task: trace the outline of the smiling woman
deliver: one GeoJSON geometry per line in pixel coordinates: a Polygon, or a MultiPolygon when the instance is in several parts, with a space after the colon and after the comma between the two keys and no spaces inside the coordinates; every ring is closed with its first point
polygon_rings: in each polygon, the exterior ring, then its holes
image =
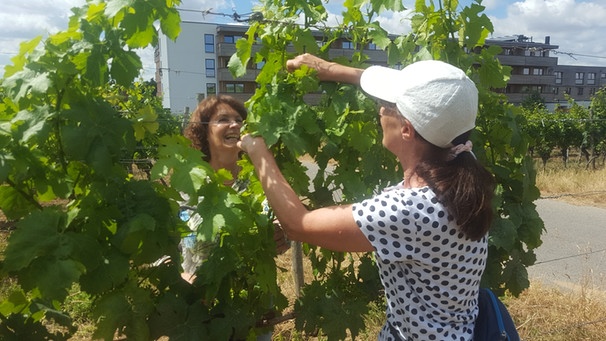
{"type": "MultiPolygon", "coordinates": [[[[225,183],[238,191],[244,190],[247,184],[240,181],[236,181],[240,168],[237,163],[241,152],[237,145],[240,135],[240,129],[247,116],[247,111],[242,102],[230,96],[219,95],[207,98],[199,103],[190,118],[189,122],[184,131],[184,135],[191,141],[193,146],[204,154],[203,159],[209,163],[214,170],[227,169],[232,175],[232,180],[225,183]]],[[[197,241],[195,232],[202,219],[198,214],[190,210],[186,210],[181,213],[181,218],[186,221],[193,233],[184,238],[181,243],[183,260],[182,264],[184,272],[183,277],[189,281],[193,281],[193,275],[205,257],[208,249],[213,245],[197,241]]]]}
{"type": "Polygon", "coordinates": [[[189,123],[185,129],[184,133],[187,138],[191,140],[193,146],[201,151],[204,155],[204,160],[211,163],[214,169],[225,168],[229,170],[235,166],[239,156],[239,149],[236,147],[224,150],[222,143],[217,143],[223,133],[224,141],[228,137],[239,139],[240,133],[240,128],[247,116],[247,111],[243,104],[238,100],[230,96],[221,95],[206,98],[200,102],[192,114],[189,123]],[[224,164],[222,165],[217,163],[221,160],[224,164]],[[221,167],[227,165],[230,167],[221,167]]]}
{"type": "MultiPolygon", "coordinates": [[[[220,95],[207,98],[199,103],[196,109],[191,115],[189,123],[185,129],[184,134],[191,141],[193,146],[204,153],[203,159],[208,162],[214,170],[224,169],[230,172],[233,180],[228,180],[224,184],[231,187],[238,192],[244,192],[249,184],[248,180],[238,178],[240,167],[238,163],[241,151],[237,144],[240,139],[240,130],[247,115],[247,111],[242,102],[230,96],[220,95]]],[[[192,233],[181,239],[182,265],[183,270],[182,277],[192,284],[196,279],[196,272],[210,253],[214,245],[214,241],[207,241],[197,240],[198,229],[202,222],[202,218],[198,212],[189,206],[190,198],[183,194],[185,200],[180,213],[180,218],[186,222],[192,233]]],[[[274,239],[278,253],[284,252],[289,246],[278,222],[274,221],[274,239]]],[[[271,339],[271,332],[258,335],[257,341],[266,341],[271,339]]],[[[204,197],[200,197],[198,201],[203,201],[204,197]]],[[[269,207],[265,206],[264,210],[268,211],[269,207]]]]}

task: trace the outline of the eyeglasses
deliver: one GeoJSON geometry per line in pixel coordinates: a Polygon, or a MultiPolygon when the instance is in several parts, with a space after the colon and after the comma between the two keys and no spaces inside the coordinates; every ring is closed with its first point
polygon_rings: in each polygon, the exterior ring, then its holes
{"type": "Polygon", "coordinates": [[[232,118],[230,118],[223,117],[216,120],[210,121],[208,122],[209,124],[222,126],[235,124],[236,125],[242,126],[244,122],[242,118],[230,119],[232,118]]]}

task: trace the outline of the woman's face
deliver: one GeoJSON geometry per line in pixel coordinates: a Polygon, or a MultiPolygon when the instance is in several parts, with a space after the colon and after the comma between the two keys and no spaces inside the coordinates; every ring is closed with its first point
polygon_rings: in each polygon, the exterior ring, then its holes
{"type": "Polygon", "coordinates": [[[239,153],[239,148],[237,147],[237,143],[240,138],[240,128],[242,127],[243,121],[242,117],[231,107],[227,104],[218,104],[216,113],[210,117],[208,131],[208,139],[211,155],[216,155],[222,153],[239,153]]]}
{"type": "Polygon", "coordinates": [[[402,148],[402,126],[403,124],[402,117],[394,106],[387,106],[381,105],[379,110],[380,122],[383,133],[383,138],[382,142],[385,148],[397,155],[400,148],[402,148]]]}

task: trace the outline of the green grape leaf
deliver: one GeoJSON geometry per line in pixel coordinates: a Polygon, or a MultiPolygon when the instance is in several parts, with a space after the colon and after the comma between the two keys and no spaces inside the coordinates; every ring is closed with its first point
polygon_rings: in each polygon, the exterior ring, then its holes
{"type": "Polygon", "coordinates": [[[201,152],[191,147],[189,141],[184,137],[171,136],[160,138],[159,158],[152,168],[151,173],[153,179],[159,179],[165,177],[170,176],[170,182],[172,187],[178,191],[187,193],[191,197],[197,197],[197,191],[208,182],[210,175],[214,173],[211,167],[207,163],[203,163],[201,152]]]}
{"type": "Polygon", "coordinates": [[[523,290],[529,287],[530,283],[528,277],[528,273],[526,268],[518,256],[519,252],[515,251],[511,253],[512,260],[507,263],[503,271],[503,276],[508,279],[506,282],[506,286],[509,291],[514,295],[518,295],[523,292],[523,290]]]}
{"type": "Polygon", "coordinates": [[[173,40],[177,38],[181,30],[180,24],[181,20],[179,13],[176,9],[172,8],[165,12],[165,14],[160,20],[160,27],[163,33],[168,37],[173,40]]]}
{"type": "Polygon", "coordinates": [[[391,44],[391,40],[388,35],[387,31],[386,31],[377,23],[373,23],[369,26],[368,35],[372,42],[378,47],[382,49],[387,48],[391,44]]]}
{"type": "Polygon", "coordinates": [[[489,240],[491,244],[497,247],[502,248],[505,250],[513,250],[517,235],[516,230],[516,226],[509,219],[497,218],[493,224],[489,232],[489,240]]]}
{"type": "Polygon", "coordinates": [[[81,59],[85,59],[84,75],[88,81],[92,82],[92,86],[100,86],[107,83],[109,79],[109,70],[105,54],[105,52],[101,46],[94,46],[89,54],[84,54],[75,59],[76,64],[81,63],[81,59]]]}
{"type": "Polygon", "coordinates": [[[485,7],[479,4],[473,3],[469,7],[465,7],[460,14],[464,25],[460,31],[459,29],[459,40],[461,40],[461,45],[469,47],[484,46],[485,39],[487,38],[488,34],[494,31],[493,26],[487,15],[480,13],[484,11],[485,7]]]}
{"type": "Polygon", "coordinates": [[[0,312],[3,316],[7,316],[21,312],[26,310],[26,309],[29,304],[29,302],[25,294],[21,289],[15,289],[11,290],[7,297],[2,299],[0,302],[0,312]]]}
{"type": "Polygon", "coordinates": [[[25,69],[17,72],[11,76],[3,79],[3,86],[7,88],[7,94],[11,96],[17,103],[30,94],[42,94],[46,92],[51,85],[51,81],[47,72],[40,73],[29,69],[25,69]]]}
{"type": "Polygon", "coordinates": [[[143,140],[147,134],[153,134],[157,132],[160,125],[157,121],[158,116],[151,105],[146,105],[136,113],[133,119],[133,127],[135,135],[135,138],[139,141],[143,140]]]}
{"type": "Polygon", "coordinates": [[[144,213],[140,213],[132,217],[121,226],[119,226],[117,233],[114,238],[112,244],[116,245],[120,250],[122,252],[126,254],[133,254],[137,253],[142,245],[142,241],[146,234],[152,231],[156,228],[156,220],[151,216],[144,213]]]}
{"type": "Polygon", "coordinates": [[[48,131],[50,128],[50,122],[47,121],[53,116],[48,105],[45,105],[34,108],[34,110],[22,110],[13,118],[12,123],[15,124],[19,124],[19,131],[22,131],[22,136],[19,142],[26,143],[33,137],[43,139],[48,135],[48,131]]]}
{"type": "Polygon", "coordinates": [[[8,219],[15,220],[26,215],[37,208],[32,202],[25,197],[23,193],[12,187],[6,186],[0,186],[0,208],[8,219]]]}
{"type": "MultiPolygon", "coordinates": [[[[71,259],[62,259],[51,257],[42,257],[33,261],[29,267],[20,273],[19,279],[23,288],[31,290],[37,288],[45,299],[52,300],[63,301],[66,297],[70,288],[86,270],[82,264],[71,259]]],[[[61,244],[57,247],[70,247],[61,244]]]]}
{"type": "Polygon", "coordinates": [[[316,42],[316,38],[313,35],[311,29],[304,29],[296,32],[296,34],[294,35],[292,43],[298,53],[305,53],[303,52],[312,53],[316,53],[318,49],[318,46],[316,42]]]}
{"type": "Polygon", "coordinates": [[[241,77],[245,74],[247,70],[246,66],[250,59],[252,48],[252,41],[245,39],[239,39],[236,43],[236,54],[232,55],[228,63],[228,68],[234,77],[235,78],[241,77]]]}
{"type": "Polygon", "coordinates": [[[92,338],[108,340],[113,339],[115,332],[119,326],[127,322],[131,319],[132,310],[127,296],[122,291],[114,291],[101,297],[93,309],[93,314],[98,320],[95,331],[92,338]]]}
{"type": "Polygon", "coordinates": [[[110,73],[113,79],[120,85],[127,86],[131,84],[136,77],[137,77],[142,66],[142,62],[136,52],[132,51],[121,51],[112,58],[110,73]]]}
{"type": "Polygon", "coordinates": [[[115,250],[110,250],[112,251],[101,257],[101,262],[94,266],[89,266],[87,272],[81,276],[80,283],[83,290],[92,294],[101,294],[119,286],[125,282],[128,277],[129,271],[129,260],[127,256],[115,250]]]}
{"type": "Polygon", "coordinates": [[[131,7],[135,2],[135,0],[108,0],[106,3],[105,11],[105,15],[109,18],[113,18],[114,17],[121,11],[127,7],[131,7]]]}
{"type": "MultiPolygon", "coordinates": [[[[18,271],[27,267],[36,259],[57,252],[62,240],[59,231],[63,230],[66,222],[64,215],[51,209],[47,209],[43,211],[34,211],[18,223],[18,229],[11,234],[5,253],[5,269],[8,271],[18,271]]],[[[0,195],[3,199],[5,195],[0,195]]]]}
{"type": "Polygon", "coordinates": [[[10,78],[18,72],[23,70],[26,63],[27,63],[27,59],[26,55],[32,53],[42,40],[42,36],[37,36],[31,40],[20,43],[19,49],[19,53],[15,57],[11,58],[13,65],[5,65],[4,80],[10,78]]]}

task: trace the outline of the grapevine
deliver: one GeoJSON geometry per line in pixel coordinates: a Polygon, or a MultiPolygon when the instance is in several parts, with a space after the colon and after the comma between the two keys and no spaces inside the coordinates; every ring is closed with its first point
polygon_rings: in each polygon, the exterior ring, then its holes
{"type": "MultiPolygon", "coordinates": [[[[0,209],[16,225],[0,264],[0,276],[16,279],[17,286],[0,301],[0,334],[7,339],[69,339],[77,329],[64,304],[73,289],[89,295],[95,326],[94,338],[112,340],[116,334],[135,340],[157,339],[162,336],[177,339],[250,339],[270,328],[271,316],[282,312],[287,303],[276,282],[277,273],[272,218],[262,213],[264,196],[249,162],[243,159],[241,177],[251,178],[251,188],[241,195],[221,184],[232,175],[214,171],[174,128],[163,124],[160,103],[137,98],[137,80],[142,64],[135,50],[157,44],[156,21],[163,33],[174,40],[179,34],[178,0],[95,0],[73,10],[67,29],[43,40],[39,37],[24,43],[3,77],[0,107],[0,209]],[[217,242],[192,286],[180,278],[178,241],[187,228],[177,215],[183,192],[204,219],[197,238],[217,242]],[[138,178],[120,161],[140,158],[154,159],[148,177],[138,178]],[[141,146],[152,146],[152,153],[141,156],[141,146]],[[47,329],[49,321],[65,328],[47,329]]],[[[526,267],[532,264],[543,227],[532,201],[538,198],[526,134],[520,130],[521,115],[501,97],[489,90],[506,85],[509,70],[497,63],[495,48],[481,48],[492,27],[479,1],[458,11],[458,1],[416,3],[412,18],[412,33],[397,37],[388,34],[377,19],[380,13],[404,10],[401,1],[345,1],[341,25],[327,27],[327,13],[322,1],[263,1],[262,20],[252,22],[246,38],[239,40],[229,66],[235,76],[244,73],[249,60],[266,62],[257,79],[259,87],[247,104],[250,110],[247,130],[265,137],[290,182],[310,208],[360,200],[399,180],[398,166],[381,146],[381,134],[376,123],[376,104],[351,85],[318,82],[308,70],[286,73],[285,61],[303,51],[362,68],[368,60],[364,47],[371,43],[386,51],[390,65],[429,58],[444,60],[465,69],[480,89],[481,111],[473,140],[478,158],[494,173],[500,185],[494,205],[497,217],[490,236],[489,263],[483,285],[518,294],[529,285],[526,267]],[[345,37],[357,48],[341,58],[330,57],[329,43],[345,37]],[[320,170],[310,178],[303,156],[317,164],[320,170]],[[321,48],[315,38],[320,31],[325,43],[321,48]],[[318,105],[309,105],[308,97],[318,97],[318,105]],[[294,24],[304,16],[304,25],[294,24]]],[[[312,263],[313,273],[294,306],[297,329],[307,332],[321,330],[330,340],[359,336],[370,303],[381,302],[381,287],[371,254],[343,254],[304,245],[305,253],[312,263]]]]}
{"type": "MultiPolygon", "coordinates": [[[[459,66],[477,83],[480,93],[480,111],[477,130],[472,137],[478,158],[494,174],[498,184],[497,195],[494,204],[496,215],[490,234],[488,267],[482,282],[500,294],[507,290],[516,296],[529,286],[527,267],[535,262],[534,250],[540,245],[543,225],[533,202],[539,197],[532,160],[528,155],[529,137],[521,128],[523,121],[520,111],[490,89],[504,87],[508,80],[510,68],[500,65],[495,55],[500,51],[494,47],[484,48],[484,41],[493,28],[490,21],[482,12],[484,8],[480,3],[474,3],[458,12],[458,1],[438,2],[438,8],[432,3],[417,2],[411,21],[413,30],[409,35],[391,37],[375,18],[381,13],[402,8],[400,2],[345,2],[341,26],[328,28],[325,24],[326,10],[316,3],[294,8],[278,1],[265,1],[263,16],[267,20],[252,24],[247,33],[249,39],[239,41],[238,53],[231,58],[230,67],[235,76],[244,72],[248,60],[265,61],[264,67],[257,79],[259,86],[255,94],[247,103],[251,110],[249,130],[264,137],[274,150],[285,176],[311,207],[344,202],[353,202],[368,197],[381,188],[399,181],[399,170],[382,149],[376,122],[377,107],[358,90],[347,84],[318,83],[308,69],[289,74],[284,70],[285,60],[305,51],[330,60],[329,44],[345,38],[358,48],[347,55],[332,60],[357,67],[366,67],[368,42],[386,50],[389,63],[394,67],[425,59],[440,59],[459,66]],[[320,168],[320,174],[309,180],[314,184],[312,192],[302,185],[308,183],[299,161],[303,153],[312,156],[320,168]],[[305,97],[318,96],[317,105],[310,106],[305,97]],[[304,17],[305,26],[291,24],[299,17],[304,17]],[[316,43],[319,30],[323,39],[321,44],[316,43]],[[256,52],[252,53],[254,44],[261,45],[256,52]]],[[[297,327],[309,331],[319,328],[337,339],[342,339],[347,328],[354,338],[363,326],[355,317],[367,312],[368,305],[351,305],[362,297],[365,302],[371,302],[380,292],[375,276],[363,266],[359,272],[346,261],[352,257],[307,246],[305,250],[312,263],[314,277],[297,302],[297,327]],[[347,325],[337,316],[352,312],[347,325]],[[331,308],[322,309],[318,304],[329,299],[331,308]],[[362,293],[361,288],[371,289],[362,293]]],[[[363,254],[361,264],[373,263],[363,254]]]]}

